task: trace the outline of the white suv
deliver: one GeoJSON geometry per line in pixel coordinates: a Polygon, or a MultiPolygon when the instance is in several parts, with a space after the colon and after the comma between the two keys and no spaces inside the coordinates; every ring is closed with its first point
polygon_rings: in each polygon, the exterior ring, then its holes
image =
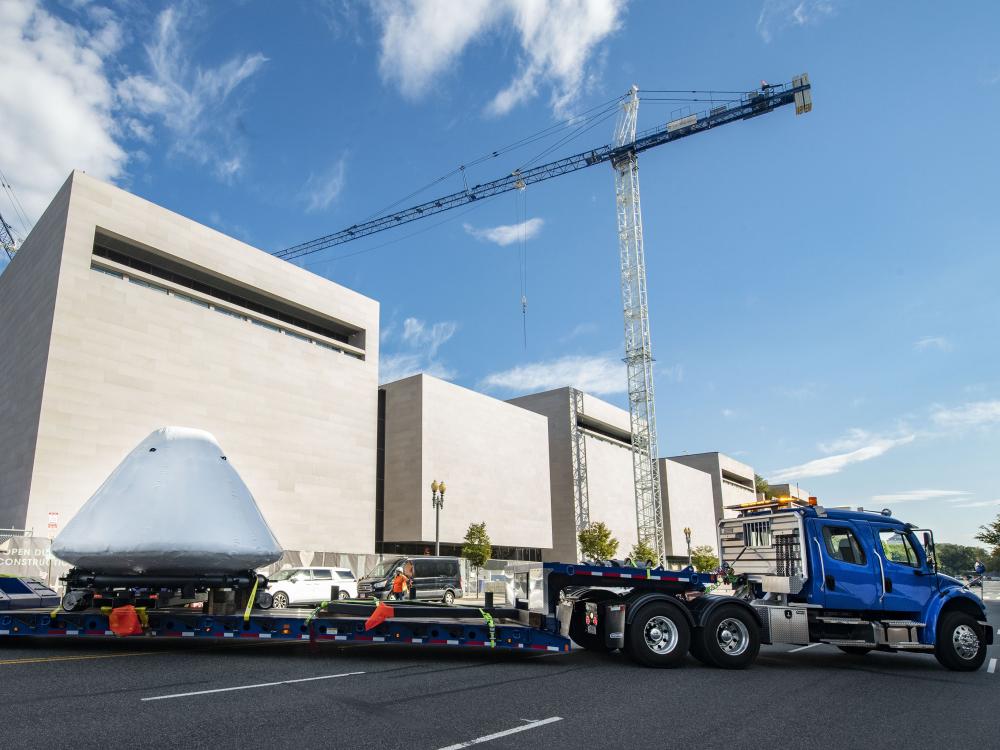
{"type": "Polygon", "coordinates": [[[289,568],[269,576],[269,582],[266,590],[273,596],[273,608],[281,608],[294,605],[318,604],[329,599],[332,585],[339,585],[339,599],[357,598],[357,581],[351,570],[347,568],[315,567],[307,568],[289,568]]]}

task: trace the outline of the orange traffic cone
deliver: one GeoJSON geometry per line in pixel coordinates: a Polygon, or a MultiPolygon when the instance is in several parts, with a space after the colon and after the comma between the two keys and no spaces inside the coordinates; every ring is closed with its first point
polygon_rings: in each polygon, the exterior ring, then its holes
{"type": "Polygon", "coordinates": [[[371,630],[375,628],[386,620],[391,619],[394,615],[394,608],[386,603],[380,601],[372,614],[367,620],[365,624],[366,631],[371,630]]]}

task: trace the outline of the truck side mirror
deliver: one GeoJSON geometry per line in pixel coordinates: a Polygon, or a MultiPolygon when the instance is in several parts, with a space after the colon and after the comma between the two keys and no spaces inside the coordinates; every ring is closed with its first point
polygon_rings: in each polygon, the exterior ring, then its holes
{"type": "Polygon", "coordinates": [[[933,555],[934,547],[933,540],[929,532],[923,532],[923,540],[926,551],[927,549],[933,555]]]}

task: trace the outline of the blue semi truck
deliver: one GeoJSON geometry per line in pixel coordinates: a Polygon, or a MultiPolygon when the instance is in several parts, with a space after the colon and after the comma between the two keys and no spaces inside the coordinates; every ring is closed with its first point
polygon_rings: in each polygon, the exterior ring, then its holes
{"type": "Polygon", "coordinates": [[[719,548],[722,565],[736,577],[736,594],[748,601],[758,615],[764,642],[802,644],[827,643],[858,657],[873,650],[933,653],[945,668],[964,671],[978,669],[985,661],[988,645],[993,643],[993,629],[986,621],[985,604],[961,582],[937,571],[932,533],[894,518],[888,510],[874,512],[861,509],[822,508],[813,497],[807,501],[785,498],[735,506],[736,516],[719,522],[719,548]]]}
{"type": "Polygon", "coordinates": [[[545,562],[512,565],[515,600],[504,606],[441,605],[415,601],[386,603],[369,600],[340,600],[333,590],[330,601],[315,609],[271,609],[265,578],[250,571],[237,576],[147,580],[140,589],[123,578],[72,571],[61,605],[55,591],[7,578],[0,597],[0,645],[14,638],[69,638],[147,637],[207,640],[271,639],[468,647],[486,649],[570,652],[572,643],[593,651],[622,650],[640,664],[655,667],[678,667],[689,653],[707,665],[738,670],[754,663],[762,643],[829,644],[857,657],[873,650],[933,653],[946,668],[965,671],[981,668],[994,635],[981,600],[959,582],[938,572],[933,557],[933,535],[880,512],[829,508],[788,498],[742,505],[718,525],[722,573],[704,573],[688,568],[678,571],[611,561],[584,564],[545,562]],[[734,585],[731,596],[717,592],[723,581],[734,585]]]}

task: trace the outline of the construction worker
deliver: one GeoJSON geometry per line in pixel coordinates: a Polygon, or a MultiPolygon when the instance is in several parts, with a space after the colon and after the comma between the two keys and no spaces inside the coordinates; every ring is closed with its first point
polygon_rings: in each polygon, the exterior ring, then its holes
{"type": "Polygon", "coordinates": [[[401,566],[396,572],[392,584],[392,598],[396,600],[402,600],[406,599],[410,588],[410,578],[406,574],[404,567],[401,566]]]}

